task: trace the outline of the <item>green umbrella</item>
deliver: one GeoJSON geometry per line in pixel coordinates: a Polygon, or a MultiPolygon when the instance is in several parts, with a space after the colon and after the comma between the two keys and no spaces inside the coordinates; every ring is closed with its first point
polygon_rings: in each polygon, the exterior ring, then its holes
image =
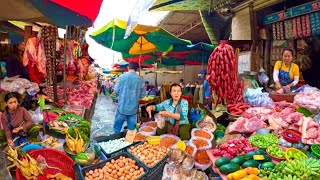
{"type": "Polygon", "coordinates": [[[187,45],[191,44],[191,41],[178,38],[166,31],[158,27],[147,26],[143,25],[137,25],[134,29],[132,33],[124,40],[124,35],[126,30],[126,26],[127,22],[115,19],[103,27],[96,31],[91,34],[91,36],[95,41],[104,46],[111,49],[119,52],[128,54],[133,55],[139,55],[158,51],[159,52],[166,52],[172,50],[172,46],[179,45],[187,45]]]}

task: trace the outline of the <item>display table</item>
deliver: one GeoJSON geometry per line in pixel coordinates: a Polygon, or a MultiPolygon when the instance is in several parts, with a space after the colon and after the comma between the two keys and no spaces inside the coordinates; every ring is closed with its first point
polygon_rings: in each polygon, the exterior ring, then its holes
{"type": "MultiPolygon", "coordinates": [[[[219,170],[215,165],[216,164],[214,164],[217,159],[221,157],[214,156],[213,153],[213,149],[208,149],[210,150],[206,150],[207,153],[213,165],[212,164],[212,169],[213,169],[215,173],[219,174],[222,179],[224,180],[228,180],[227,177],[227,175],[221,174],[219,170]]],[[[273,163],[277,164],[280,162],[278,161],[277,161],[273,159],[272,158],[272,162],[275,162],[273,163]]]]}
{"type": "Polygon", "coordinates": [[[93,116],[97,100],[98,94],[99,93],[95,93],[92,103],[91,107],[86,109],[85,108],[84,118],[85,120],[90,121],[91,121],[91,120],[93,116]]]}

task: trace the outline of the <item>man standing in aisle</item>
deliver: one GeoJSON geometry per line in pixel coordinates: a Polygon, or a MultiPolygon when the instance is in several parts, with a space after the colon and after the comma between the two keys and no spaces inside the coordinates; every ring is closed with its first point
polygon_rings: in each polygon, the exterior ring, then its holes
{"type": "Polygon", "coordinates": [[[126,121],[129,130],[133,130],[135,127],[137,119],[137,115],[139,106],[139,100],[146,95],[145,85],[143,79],[136,74],[137,70],[139,66],[137,62],[130,62],[128,66],[128,72],[120,76],[115,86],[115,93],[118,97],[118,104],[113,128],[115,134],[121,131],[124,121],[126,121]]]}
{"type": "Polygon", "coordinates": [[[211,95],[210,86],[207,80],[206,79],[207,75],[206,70],[203,70],[199,73],[201,74],[201,78],[204,79],[203,85],[204,87],[204,104],[208,110],[212,110],[212,99],[211,95]]]}

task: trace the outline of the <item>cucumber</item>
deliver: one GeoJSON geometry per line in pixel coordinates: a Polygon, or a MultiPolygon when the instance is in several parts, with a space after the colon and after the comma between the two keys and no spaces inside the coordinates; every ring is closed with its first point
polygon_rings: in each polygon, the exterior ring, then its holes
{"type": "Polygon", "coordinates": [[[247,160],[249,161],[245,161],[242,165],[243,168],[252,167],[258,167],[259,166],[259,162],[254,160],[247,160]]]}
{"type": "Polygon", "coordinates": [[[273,169],[276,165],[275,163],[271,162],[266,162],[262,164],[261,163],[260,169],[271,168],[273,169]]]}
{"type": "Polygon", "coordinates": [[[237,164],[241,166],[246,160],[244,156],[237,156],[230,161],[232,163],[233,163],[237,164]]]}
{"type": "Polygon", "coordinates": [[[229,174],[234,172],[240,170],[240,166],[237,164],[233,163],[229,163],[229,164],[222,165],[219,169],[220,173],[225,174],[229,174]]]}
{"type": "Polygon", "coordinates": [[[218,159],[215,161],[216,168],[217,166],[218,168],[222,166],[223,165],[230,163],[230,159],[226,157],[222,157],[218,159]]]}

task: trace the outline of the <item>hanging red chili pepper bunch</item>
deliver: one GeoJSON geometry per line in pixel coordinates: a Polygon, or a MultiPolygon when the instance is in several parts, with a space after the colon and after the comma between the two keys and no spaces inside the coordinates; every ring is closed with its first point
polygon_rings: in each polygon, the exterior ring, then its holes
{"type": "Polygon", "coordinates": [[[216,95],[218,96],[218,100],[216,101],[216,105],[220,104],[224,98],[228,104],[234,104],[239,102],[243,102],[243,82],[238,80],[236,74],[236,67],[237,65],[235,61],[234,55],[234,51],[233,47],[226,43],[229,42],[225,40],[220,42],[219,46],[216,47],[210,56],[208,62],[207,75],[208,73],[207,80],[210,85],[211,92],[215,91],[216,95]]]}

